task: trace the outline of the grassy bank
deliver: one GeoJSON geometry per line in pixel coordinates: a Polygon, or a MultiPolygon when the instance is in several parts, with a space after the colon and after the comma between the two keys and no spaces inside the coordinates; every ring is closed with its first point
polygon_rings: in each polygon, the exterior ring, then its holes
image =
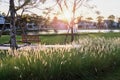
{"type": "Polygon", "coordinates": [[[40,47],[40,45],[38,48],[32,49],[28,47],[26,50],[19,50],[15,52],[16,56],[9,55],[11,54],[11,51],[0,51],[0,80],[119,80],[120,78],[119,76],[120,72],[120,38],[99,38],[97,37],[93,38],[93,35],[91,39],[90,37],[82,38],[76,42],[81,47],[74,49],[76,48],[48,48],[48,49],[40,47]]]}

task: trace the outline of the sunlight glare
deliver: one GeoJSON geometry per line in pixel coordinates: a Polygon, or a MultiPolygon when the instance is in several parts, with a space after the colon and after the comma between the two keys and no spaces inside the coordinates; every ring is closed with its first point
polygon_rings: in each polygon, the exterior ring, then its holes
{"type": "Polygon", "coordinates": [[[57,16],[58,18],[64,21],[70,22],[72,17],[72,13],[70,11],[66,10],[64,10],[61,14],[57,16]]]}
{"type": "Polygon", "coordinates": [[[72,17],[72,13],[70,11],[66,10],[67,11],[64,11],[63,15],[64,15],[66,20],[69,22],[70,22],[72,17]]]}

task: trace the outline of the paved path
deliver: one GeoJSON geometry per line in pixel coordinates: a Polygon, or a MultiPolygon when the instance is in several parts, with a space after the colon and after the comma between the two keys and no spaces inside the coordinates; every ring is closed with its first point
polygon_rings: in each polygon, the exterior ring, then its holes
{"type": "MultiPolygon", "coordinates": [[[[41,47],[42,48],[77,48],[81,46],[79,45],[18,45],[19,49],[25,49],[29,47],[29,48],[36,49],[37,47],[37,49],[41,47]]],[[[10,46],[8,45],[0,45],[0,50],[9,50],[10,48],[10,46]]]]}

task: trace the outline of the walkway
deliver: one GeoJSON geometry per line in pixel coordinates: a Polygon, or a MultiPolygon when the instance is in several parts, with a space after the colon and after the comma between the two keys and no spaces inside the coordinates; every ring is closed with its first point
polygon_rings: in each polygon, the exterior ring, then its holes
{"type": "MultiPolygon", "coordinates": [[[[81,46],[79,45],[74,45],[70,44],[72,45],[18,45],[19,49],[24,49],[29,48],[34,49],[38,48],[36,49],[41,48],[77,48],[81,46]]],[[[8,45],[2,45],[4,46],[0,45],[0,50],[9,50],[10,48],[11,47],[7,44],[8,45]]]]}

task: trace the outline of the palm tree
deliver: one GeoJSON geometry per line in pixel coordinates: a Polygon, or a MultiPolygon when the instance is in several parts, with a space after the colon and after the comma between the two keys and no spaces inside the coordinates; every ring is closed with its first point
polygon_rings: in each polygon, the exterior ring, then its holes
{"type": "Polygon", "coordinates": [[[108,18],[109,22],[110,20],[109,27],[112,28],[113,28],[113,25],[115,17],[114,15],[109,15],[108,18]]]}
{"type": "Polygon", "coordinates": [[[104,17],[102,16],[98,16],[97,19],[98,23],[101,23],[102,22],[104,17]]]}
{"type": "Polygon", "coordinates": [[[97,24],[98,28],[102,28],[102,22],[104,18],[103,16],[98,16],[97,19],[98,23],[97,24]]]}

